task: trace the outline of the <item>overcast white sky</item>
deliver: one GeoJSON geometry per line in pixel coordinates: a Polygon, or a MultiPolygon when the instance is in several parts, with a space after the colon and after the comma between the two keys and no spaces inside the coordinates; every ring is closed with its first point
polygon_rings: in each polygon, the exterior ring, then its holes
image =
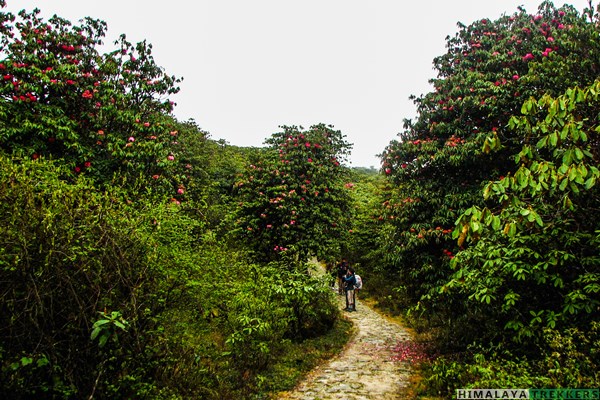
{"type": "MultiPolygon", "coordinates": [[[[341,130],[354,146],[350,160],[352,166],[380,166],[377,156],[401,130],[403,118],[415,118],[415,106],[408,98],[412,94],[419,95],[430,90],[428,80],[433,77],[432,60],[445,52],[445,37],[456,32],[456,22],[468,23],[486,17],[494,19],[505,13],[512,14],[520,4],[533,14],[541,0],[436,0],[422,1],[382,0],[159,0],[7,0],[9,11],[39,8],[46,19],[55,14],[75,22],[87,15],[108,22],[108,45],[123,32],[132,43],[146,39],[153,44],[155,61],[169,74],[184,77],[180,93],[173,98],[177,104],[175,115],[181,120],[192,118],[215,139],[224,139],[234,145],[259,146],[282,125],[301,125],[305,127],[322,122],[341,130]]],[[[587,0],[555,0],[554,5],[573,4],[580,12],[589,4],[587,0]]]]}

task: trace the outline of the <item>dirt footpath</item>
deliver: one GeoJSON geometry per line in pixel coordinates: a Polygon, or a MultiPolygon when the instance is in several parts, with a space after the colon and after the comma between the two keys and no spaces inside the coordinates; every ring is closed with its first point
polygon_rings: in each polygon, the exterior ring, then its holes
{"type": "MultiPolygon", "coordinates": [[[[411,338],[407,330],[394,322],[383,317],[359,300],[357,304],[357,312],[343,312],[354,324],[357,331],[342,353],[325,364],[312,371],[307,378],[293,391],[282,395],[281,399],[399,399],[404,398],[401,391],[408,386],[411,370],[409,360],[399,361],[403,359],[399,354],[399,348],[403,348],[403,343],[409,343],[411,338]]],[[[343,296],[340,296],[340,308],[345,307],[343,296]]]]}

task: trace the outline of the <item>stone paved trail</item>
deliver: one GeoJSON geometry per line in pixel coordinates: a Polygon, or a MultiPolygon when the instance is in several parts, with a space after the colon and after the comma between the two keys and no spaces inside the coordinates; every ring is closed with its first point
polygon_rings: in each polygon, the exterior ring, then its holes
{"type": "MultiPolygon", "coordinates": [[[[394,353],[393,348],[398,342],[411,340],[409,332],[401,326],[381,316],[361,301],[357,301],[357,312],[343,312],[354,324],[357,331],[344,350],[340,354],[311,372],[305,381],[289,393],[282,395],[281,399],[299,399],[303,400],[324,399],[398,399],[405,398],[402,394],[402,389],[407,387],[411,371],[409,363],[393,360],[394,353]]],[[[340,296],[340,306],[345,307],[343,296],[340,296]]]]}

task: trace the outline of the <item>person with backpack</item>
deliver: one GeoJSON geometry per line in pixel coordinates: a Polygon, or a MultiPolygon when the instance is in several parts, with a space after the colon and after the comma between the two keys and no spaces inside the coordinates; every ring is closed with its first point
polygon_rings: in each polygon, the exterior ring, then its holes
{"type": "Polygon", "coordinates": [[[354,274],[356,282],[355,287],[355,297],[358,298],[358,295],[363,286],[362,277],[355,273],[354,274]]]}
{"type": "Polygon", "coordinates": [[[342,296],[345,285],[344,287],[344,277],[346,276],[348,268],[348,263],[346,259],[345,258],[338,264],[337,268],[338,286],[338,294],[342,296]]]}
{"type": "Polygon", "coordinates": [[[353,268],[348,267],[346,275],[343,278],[344,284],[344,288],[346,296],[346,307],[345,311],[356,311],[355,300],[355,296],[356,280],[353,268]]]}

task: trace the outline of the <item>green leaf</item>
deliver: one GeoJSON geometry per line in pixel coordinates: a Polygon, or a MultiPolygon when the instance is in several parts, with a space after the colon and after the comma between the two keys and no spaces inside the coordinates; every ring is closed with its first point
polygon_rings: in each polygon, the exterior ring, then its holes
{"type": "Polygon", "coordinates": [[[20,361],[20,362],[22,366],[26,366],[31,364],[33,363],[33,359],[29,357],[22,357],[20,361]]]}
{"type": "Polygon", "coordinates": [[[109,334],[105,334],[101,336],[100,335],[99,342],[99,347],[104,347],[108,340],[110,335],[109,334]]]}
{"type": "Polygon", "coordinates": [[[102,330],[101,328],[97,327],[94,329],[93,329],[90,337],[93,341],[95,339],[102,330]]]}
{"type": "Polygon", "coordinates": [[[568,180],[565,176],[561,182],[559,186],[559,190],[564,191],[566,188],[568,184],[568,180]]]}
{"type": "Polygon", "coordinates": [[[595,176],[590,176],[585,183],[585,189],[588,190],[592,188],[595,184],[596,178],[595,176]]]}

